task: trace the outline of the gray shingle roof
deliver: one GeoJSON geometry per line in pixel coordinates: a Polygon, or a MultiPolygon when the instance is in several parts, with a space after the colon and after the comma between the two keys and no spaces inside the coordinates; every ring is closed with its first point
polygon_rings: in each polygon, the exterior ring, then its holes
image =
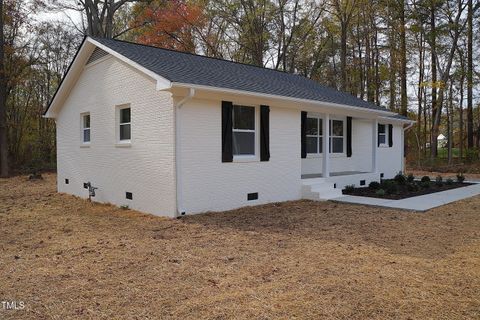
{"type": "Polygon", "coordinates": [[[314,81],[298,75],[250,65],[197,55],[110,39],[94,38],[93,39],[153,72],[173,82],[208,86],[289,97],[333,103],[382,111],[389,111],[384,108],[357,98],[349,94],[321,85],[314,81]]]}

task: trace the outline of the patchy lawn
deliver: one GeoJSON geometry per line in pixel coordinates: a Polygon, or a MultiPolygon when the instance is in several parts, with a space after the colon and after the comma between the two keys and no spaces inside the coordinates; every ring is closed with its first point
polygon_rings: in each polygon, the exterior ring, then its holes
{"type": "Polygon", "coordinates": [[[0,319],[147,319],[170,318],[190,319],[209,318],[219,319],[240,318],[265,319],[317,318],[334,319],[453,319],[480,318],[480,196],[422,213],[416,213],[341,204],[300,201],[246,208],[227,212],[188,216],[180,220],[169,220],[106,205],[92,204],[74,197],[55,193],[55,175],[47,175],[44,181],[28,182],[23,176],[0,181],[0,301],[25,301],[26,309],[22,311],[0,310],[0,319]]]}

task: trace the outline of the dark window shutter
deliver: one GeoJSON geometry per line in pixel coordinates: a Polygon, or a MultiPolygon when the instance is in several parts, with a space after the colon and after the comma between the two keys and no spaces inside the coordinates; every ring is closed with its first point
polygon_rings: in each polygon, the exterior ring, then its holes
{"type": "Polygon", "coordinates": [[[388,129],[389,134],[388,132],[389,140],[389,147],[392,147],[393,145],[393,125],[391,124],[389,124],[388,129]]]}
{"type": "Polygon", "coordinates": [[[346,149],[347,157],[351,157],[352,155],[352,117],[347,117],[347,126],[346,131],[347,129],[346,135],[347,133],[346,142],[347,146],[346,149]]]}
{"type": "Polygon", "coordinates": [[[380,132],[379,127],[380,129],[380,124],[378,124],[377,127],[377,145],[379,148],[380,144],[379,133],[380,132]]]}
{"type": "Polygon", "coordinates": [[[232,114],[233,110],[233,106],[232,102],[222,101],[222,162],[233,162],[233,146],[232,148],[233,140],[232,126],[233,116],[232,114]]]}
{"type": "Polygon", "coordinates": [[[270,110],[269,106],[263,105],[260,108],[260,160],[263,161],[269,161],[270,157],[269,140],[269,116],[270,110]]]}
{"type": "Polygon", "coordinates": [[[305,158],[307,157],[306,144],[306,128],[307,116],[307,112],[303,111],[301,113],[301,158],[305,158]]]}

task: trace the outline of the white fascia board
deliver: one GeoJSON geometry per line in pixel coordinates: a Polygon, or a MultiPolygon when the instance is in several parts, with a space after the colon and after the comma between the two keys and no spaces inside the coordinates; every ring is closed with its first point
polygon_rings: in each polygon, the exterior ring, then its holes
{"type": "Polygon", "coordinates": [[[156,73],[149,70],[137,63],[129,59],[110,48],[89,37],[87,41],[91,43],[115,57],[131,66],[136,69],[156,80],[156,90],[163,90],[171,88],[171,82],[167,79],[161,76],[156,73]]]}
{"type": "Polygon", "coordinates": [[[381,121],[383,121],[391,123],[408,124],[413,124],[417,122],[415,120],[407,119],[403,119],[388,117],[379,117],[378,119],[381,121]]]}
{"type": "Polygon", "coordinates": [[[230,94],[251,96],[256,97],[270,99],[275,99],[315,105],[326,107],[337,108],[347,110],[357,111],[370,113],[379,115],[380,116],[393,116],[397,114],[390,111],[384,111],[339,104],[306,99],[295,98],[291,97],[275,95],[271,94],[259,93],[248,91],[224,88],[200,85],[190,84],[184,83],[172,82],[170,87],[191,88],[202,90],[216,92],[222,92],[230,94]]]}
{"type": "Polygon", "coordinates": [[[65,99],[71,88],[71,87],[78,77],[81,72],[83,66],[94,49],[92,45],[86,41],[84,41],[78,51],[72,63],[69,68],[67,73],[62,80],[59,87],[54,95],[53,99],[51,102],[47,111],[42,117],[49,118],[56,118],[57,110],[65,99]]]}
{"type": "Polygon", "coordinates": [[[89,37],[87,37],[80,48],[70,68],[62,81],[60,86],[55,94],[51,103],[47,111],[43,117],[48,118],[56,118],[58,111],[72,87],[78,78],[95,47],[98,47],[103,50],[122,61],[150,77],[156,81],[156,90],[165,90],[171,88],[171,82],[167,79],[143,67],[137,63],[127,58],[115,51],[89,37]]]}

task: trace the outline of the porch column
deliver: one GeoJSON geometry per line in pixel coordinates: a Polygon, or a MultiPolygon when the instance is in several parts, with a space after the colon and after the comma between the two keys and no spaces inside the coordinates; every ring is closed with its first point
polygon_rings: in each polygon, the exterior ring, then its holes
{"type": "Polygon", "coordinates": [[[372,122],[372,172],[375,173],[378,171],[377,165],[377,161],[378,141],[378,121],[379,120],[375,119],[372,122]]]}
{"type": "Polygon", "coordinates": [[[323,118],[323,146],[322,150],[323,154],[323,163],[322,161],[323,168],[322,173],[322,177],[326,178],[330,177],[330,158],[329,154],[330,146],[329,147],[330,141],[330,131],[329,127],[330,123],[330,118],[329,114],[325,114],[323,118]]]}

